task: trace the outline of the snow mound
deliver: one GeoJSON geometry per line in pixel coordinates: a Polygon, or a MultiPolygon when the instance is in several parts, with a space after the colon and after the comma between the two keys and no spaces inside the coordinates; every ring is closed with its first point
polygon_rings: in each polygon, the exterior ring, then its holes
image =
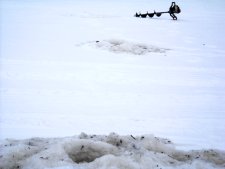
{"type": "Polygon", "coordinates": [[[165,53],[168,49],[158,47],[141,43],[128,42],[128,41],[116,39],[111,39],[111,40],[93,41],[86,43],[83,44],[88,44],[95,47],[112,52],[117,53],[124,53],[136,55],[142,55],[153,52],[156,53],[165,53]]]}
{"type": "Polygon", "coordinates": [[[136,136],[120,136],[114,133],[108,135],[88,135],[82,132],[79,136],[60,138],[35,138],[24,140],[14,140],[8,139],[1,141],[0,148],[0,169],[16,169],[20,168],[27,169],[48,169],[52,168],[57,169],[82,169],[86,168],[91,169],[141,169],[139,168],[148,169],[158,169],[162,168],[171,169],[181,169],[179,168],[188,169],[198,169],[225,168],[225,152],[217,150],[193,150],[188,152],[175,149],[175,145],[170,140],[156,137],[152,135],[136,136]]]}

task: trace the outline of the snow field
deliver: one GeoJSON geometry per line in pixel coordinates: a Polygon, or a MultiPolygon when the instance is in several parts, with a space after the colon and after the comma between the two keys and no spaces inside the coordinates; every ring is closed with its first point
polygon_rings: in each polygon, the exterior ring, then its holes
{"type": "Polygon", "coordinates": [[[163,0],[155,1],[87,1],[29,1],[25,0],[13,1],[1,0],[0,5],[0,107],[0,131],[1,147],[0,164],[2,168],[56,168],[60,169],[89,168],[169,168],[199,169],[224,168],[225,132],[225,42],[223,38],[225,27],[224,1],[176,1],[181,8],[182,12],[178,17],[178,21],[174,22],[167,14],[159,18],[148,19],[134,18],[135,12],[143,12],[153,10],[167,10],[171,2],[163,0]],[[125,135],[131,133],[135,135],[143,135],[145,138],[135,136],[136,140],[130,136],[103,135],[113,131],[125,135]],[[102,134],[94,137],[83,134],[78,137],[65,137],[82,132],[102,134]],[[169,144],[163,139],[158,140],[153,136],[145,135],[153,132],[156,136],[171,139],[174,143],[169,144]],[[26,139],[32,137],[47,137],[40,138],[26,139]],[[49,137],[64,137],[55,139],[49,137]],[[189,151],[181,151],[176,149],[183,149],[189,151]]]}

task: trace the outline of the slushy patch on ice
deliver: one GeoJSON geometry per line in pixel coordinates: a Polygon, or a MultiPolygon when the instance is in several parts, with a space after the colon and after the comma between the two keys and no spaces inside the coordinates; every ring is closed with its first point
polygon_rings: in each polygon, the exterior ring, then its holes
{"type": "Polygon", "coordinates": [[[225,152],[217,150],[200,150],[184,151],[176,150],[174,145],[170,140],[156,137],[152,135],[134,136],[131,135],[127,136],[122,136],[112,133],[109,135],[89,135],[82,133],[78,136],[63,138],[53,138],[47,139],[39,138],[35,138],[24,140],[12,140],[8,139],[1,142],[0,149],[0,169],[15,169],[19,168],[28,169],[42,169],[46,168],[63,169],[81,169],[85,168],[94,169],[102,168],[106,169],[110,168],[117,169],[137,169],[141,168],[146,169],[158,169],[162,168],[171,169],[176,169],[180,168],[187,169],[200,169],[223,168],[225,167],[225,152]]]}
{"type": "Polygon", "coordinates": [[[136,43],[123,40],[117,39],[112,39],[108,40],[96,41],[92,41],[85,43],[83,43],[76,46],[87,45],[89,45],[105,50],[116,53],[124,53],[136,55],[142,55],[153,52],[156,53],[165,53],[168,49],[154,46],[142,43],[136,43]]]}
{"type": "Polygon", "coordinates": [[[127,53],[137,55],[143,55],[150,52],[161,53],[165,53],[167,49],[162,48],[145,44],[141,43],[135,43],[122,40],[112,39],[110,40],[96,41],[96,46],[102,49],[108,50],[112,52],[119,53],[127,53]]]}

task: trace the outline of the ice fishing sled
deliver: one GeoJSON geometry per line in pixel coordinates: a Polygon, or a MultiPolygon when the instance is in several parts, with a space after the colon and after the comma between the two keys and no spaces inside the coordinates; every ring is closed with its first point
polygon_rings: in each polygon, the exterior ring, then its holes
{"type": "Polygon", "coordinates": [[[171,7],[170,5],[169,11],[163,12],[158,12],[154,11],[154,13],[148,13],[148,12],[144,14],[139,13],[139,15],[136,11],[135,17],[137,17],[146,18],[147,16],[151,18],[154,17],[155,14],[158,18],[159,17],[163,14],[164,14],[168,13],[172,18],[173,20],[177,20],[177,16],[174,14],[179,14],[181,11],[180,7],[178,5],[177,6],[175,2],[172,2],[171,7]]]}

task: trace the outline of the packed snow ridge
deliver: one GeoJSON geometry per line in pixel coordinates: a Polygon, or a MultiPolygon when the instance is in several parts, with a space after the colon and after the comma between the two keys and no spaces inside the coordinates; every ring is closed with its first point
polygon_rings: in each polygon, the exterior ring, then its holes
{"type": "Polygon", "coordinates": [[[174,168],[181,169],[200,169],[223,168],[225,167],[225,152],[217,150],[198,150],[186,151],[176,150],[174,144],[170,140],[149,135],[137,136],[130,135],[126,136],[122,136],[112,133],[107,136],[105,135],[89,135],[82,133],[78,136],[62,138],[34,138],[23,140],[16,140],[8,139],[1,141],[0,148],[0,169],[16,169],[20,168],[27,169],[42,169],[46,168],[69,169],[82,169],[86,168],[91,169],[110,169],[170,169],[174,168]]]}
{"type": "MultiPolygon", "coordinates": [[[[168,49],[158,47],[142,43],[138,43],[130,42],[125,40],[115,39],[108,39],[110,40],[106,40],[98,41],[100,40],[95,41],[91,41],[80,45],[88,45],[92,46],[105,50],[116,53],[124,53],[136,55],[143,55],[151,52],[158,53],[165,53],[168,49]]],[[[78,46],[80,46],[79,44],[78,46]]]]}

